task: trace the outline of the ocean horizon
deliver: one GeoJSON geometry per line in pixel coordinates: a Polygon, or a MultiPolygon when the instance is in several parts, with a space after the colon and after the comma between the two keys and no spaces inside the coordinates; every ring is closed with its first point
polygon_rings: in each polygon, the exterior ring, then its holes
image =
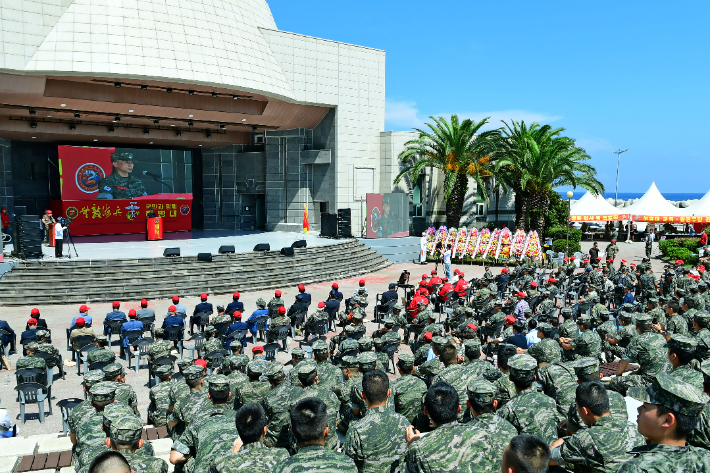
{"type": "MultiPolygon", "coordinates": [[[[698,199],[702,198],[705,194],[703,193],[670,193],[662,192],[663,197],[670,201],[680,201],[698,199]]],[[[619,192],[618,196],[618,200],[638,199],[644,195],[644,193],[627,193],[619,192]]],[[[574,194],[571,200],[578,200],[587,192],[585,191],[573,191],[574,194]]],[[[604,198],[606,199],[615,197],[614,192],[604,192],[604,198]]],[[[566,194],[561,193],[562,197],[566,198],[566,194]]]]}

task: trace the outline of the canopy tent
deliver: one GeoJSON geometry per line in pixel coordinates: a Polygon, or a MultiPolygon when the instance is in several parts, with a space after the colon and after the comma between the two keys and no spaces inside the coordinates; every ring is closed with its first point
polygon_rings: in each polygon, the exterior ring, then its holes
{"type": "Polygon", "coordinates": [[[625,209],[621,210],[608,203],[601,195],[594,195],[588,190],[580,199],[571,206],[569,221],[576,221],[588,222],[597,221],[607,221],[628,220],[628,214],[625,209]]]}
{"type": "Polygon", "coordinates": [[[653,182],[645,194],[630,206],[623,208],[624,212],[628,213],[633,221],[637,222],[656,223],[686,223],[687,209],[681,209],[673,205],[662,196],[654,182],[653,182]]]}
{"type": "Polygon", "coordinates": [[[681,210],[685,213],[686,217],[685,223],[701,223],[706,224],[710,223],[710,190],[702,198],[692,205],[681,210]]]}

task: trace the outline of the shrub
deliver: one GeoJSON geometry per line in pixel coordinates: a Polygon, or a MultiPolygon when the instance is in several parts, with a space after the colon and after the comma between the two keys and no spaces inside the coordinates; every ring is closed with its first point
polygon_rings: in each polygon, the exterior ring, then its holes
{"type": "MultiPolygon", "coordinates": [[[[561,252],[564,253],[567,248],[567,239],[558,239],[553,241],[552,250],[557,253],[561,252]]],[[[569,254],[573,254],[575,252],[581,251],[581,246],[579,241],[573,241],[570,233],[569,250],[569,254]]]]}
{"type": "Polygon", "coordinates": [[[687,249],[691,251],[695,251],[700,245],[700,238],[679,238],[672,241],[676,241],[679,247],[687,249]]]}
{"type": "MultiPolygon", "coordinates": [[[[546,235],[547,237],[551,237],[553,240],[562,239],[566,240],[567,236],[567,228],[563,226],[556,226],[558,227],[553,227],[547,230],[546,235]]],[[[570,228],[569,231],[569,237],[570,243],[574,242],[580,242],[582,238],[582,234],[581,230],[570,228]]]]}
{"type": "Polygon", "coordinates": [[[669,250],[678,247],[676,242],[674,241],[676,240],[661,240],[657,243],[659,244],[659,249],[661,252],[662,256],[667,256],[669,250]]]}

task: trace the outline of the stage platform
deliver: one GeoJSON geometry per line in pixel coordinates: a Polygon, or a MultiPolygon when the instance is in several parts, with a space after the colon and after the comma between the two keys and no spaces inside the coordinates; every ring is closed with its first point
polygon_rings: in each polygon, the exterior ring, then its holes
{"type": "Polygon", "coordinates": [[[411,237],[390,238],[366,239],[361,238],[357,240],[372,249],[393,263],[400,263],[411,262],[419,259],[420,243],[420,237],[411,237]]]}
{"type": "MultiPolygon", "coordinates": [[[[146,241],[144,234],[90,236],[74,237],[73,241],[79,256],[77,257],[73,248],[65,242],[63,252],[66,257],[59,260],[68,260],[69,250],[73,260],[91,260],[151,258],[162,258],[165,248],[180,247],[181,256],[195,256],[199,253],[208,253],[217,254],[221,245],[234,245],[237,253],[251,252],[256,244],[269,243],[272,251],[278,251],[283,247],[290,247],[293,242],[299,240],[306,240],[308,247],[313,247],[336,243],[340,240],[324,238],[314,235],[307,235],[300,232],[279,232],[216,230],[196,230],[191,232],[164,233],[165,239],[160,241],[146,241]]],[[[54,247],[43,247],[44,261],[55,260],[54,247]]],[[[6,247],[5,253],[10,252],[6,247]]]]}

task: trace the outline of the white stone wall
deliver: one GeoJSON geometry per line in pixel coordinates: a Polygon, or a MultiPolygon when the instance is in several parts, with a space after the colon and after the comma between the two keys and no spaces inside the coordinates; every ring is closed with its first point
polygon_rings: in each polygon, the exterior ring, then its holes
{"type": "Polygon", "coordinates": [[[367,168],[374,170],[373,190],[382,190],[380,167],[380,133],[384,130],[385,58],[384,51],[285,32],[260,28],[261,32],[274,54],[292,90],[296,101],[305,103],[332,106],[336,108],[335,128],[336,132],[336,141],[333,159],[336,169],[336,209],[351,207],[353,233],[358,234],[362,219],[355,189],[356,167],[367,168]]]}
{"type": "Polygon", "coordinates": [[[411,193],[412,189],[412,185],[411,181],[408,177],[404,177],[396,186],[392,183],[401,170],[401,163],[398,158],[399,154],[405,149],[405,143],[418,137],[418,133],[413,131],[385,131],[380,134],[381,165],[380,170],[380,193],[397,192],[411,193]]]}

